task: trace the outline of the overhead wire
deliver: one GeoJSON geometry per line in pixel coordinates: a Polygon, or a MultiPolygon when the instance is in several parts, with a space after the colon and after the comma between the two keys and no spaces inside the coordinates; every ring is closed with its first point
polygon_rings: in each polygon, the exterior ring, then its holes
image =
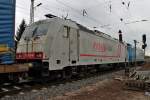
{"type": "MultiPolygon", "coordinates": [[[[55,0],[66,7],[71,8],[71,10],[72,10],[81,15],[82,15],[82,12],[66,4],[68,3],[64,2],[66,3],[59,1],[61,0],[55,0]]],[[[91,15],[90,17],[88,13],[88,16],[85,16],[90,20],[92,20],[98,24],[102,24],[99,20],[95,20],[97,19],[91,17],[91,15]]],[[[44,6],[41,6],[42,8],[48,11],[52,12],[53,11],[48,8],[44,6]]],[[[42,0],[42,2],[44,1],[51,2],[49,0],[42,0]]],[[[104,27],[107,26],[111,26],[109,25],[100,25],[104,27]]],[[[108,1],[104,1],[104,3],[112,1],[110,0],[108,1]]],[[[122,0],[122,1],[123,1],[124,0],[122,0]]],[[[99,4],[98,3],[98,5],[99,5],[99,4]]],[[[112,10],[112,7],[111,8],[112,10]]],[[[118,16],[118,15],[117,14],[117,16],[118,16]]],[[[120,20],[120,17],[119,18],[120,20]]]]}
{"type": "MultiPolygon", "coordinates": [[[[63,4],[65,3],[58,1],[60,0],[55,0],[58,2],[72,9],[76,11],[75,9],[67,5],[65,4],[67,3],[63,4]]],[[[109,25],[102,25],[101,27],[105,26],[103,27],[107,26],[111,26],[109,25]]],[[[123,4],[125,4],[124,1],[123,2],[122,0],[123,4]]],[[[117,17],[120,19],[121,19],[121,17],[117,17]]],[[[111,0],[108,2],[110,3],[111,1],[111,0]]],[[[110,11],[111,13],[111,8],[110,11]]],[[[117,13],[116,15],[118,16],[117,13]]]]}
{"type": "MultiPolygon", "coordinates": [[[[127,26],[125,25],[124,20],[121,18],[121,16],[118,15],[116,12],[110,12],[113,13],[115,15],[114,17],[116,17],[118,19],[118,21],[120,21],[120,24],[118,23],[118,28],[119,28],[120,25],[122,26],[122,28],[120,27],[122,29],[124,25],[124,29],[126,27],[127,28],[127,26]],[[115,13],[115,14],[114,13],[115,13]],[[121,20],[122,19],[122,20],[121,20]],[[122,25],[121,24],[122,24],[122,25]]],[[[108,27],[110,26],[113,27],[113,25],[112,24],[107,24],[100,27],[108,27]]],[[[112,3],[111,0],[109,1],[109,3],[112,3]]],[[[131,31],[131,29],[128,27],[128,30],[130,30],[131,31]]],[[[110,6],[110,4],[109,5],[110,6]]],[[[118,29],[118,30],[120,30],[118,29]]],[[[112,8],[111,9],[112,9],[112,8]]],[[[116,25],[115,25],[116,26],[116,25]]]]}
{"type": "MultiPolygon", "coordinates": [[[[60,12],[64,12],[64,10],[59,8],[60,7],[58,7],[54,5],[53,6],[53,7],[48,8],[48,4],[51,2],[47,0],[42,0],[42,1],[42,2],[41,1],[41,0],[37,0],[39,1],[37,2],[36,0],[36,3],[38,3],[41,2],[41,3],[43,4],[40,6],[42,9],[46,9],[45,10],[50,12],[50,13],[58,16],[58,15],[59,14],[52,10],[54,9],[57,10],[55,9],[60,10],[62,11],[60,12]],[[44,1],[45,1],[47,2],[43,2],[44,1]],[[51,8],[53,9],[50,9],[51,8]]],[[[44,12],[47,14],[49,12],[44,12]]],[[[61,17],[64,16],[63,14],[61,17]]],[[[68,15],[68,14],[67,13],[67,15],[68,15]]],[[[59,17],[60,17],[61,16],[59,16],[59,17]]]]}
{"type": "MultiPolygon", "coordinates": [[[[26,8],[25,8],[23,4],[17,2],[16,5],[16,11],[24,15],[22,15],[25,19],[28,15],[29,18],[30,13],[30,9],[26,8]]],[[[38,19],[38,17],[36,16],[34,17],[38,19]]]]}
{"type": "MultiPolygon", "coordinates": [[[[68,5],[67,4],[66,2],[64,3],[59,0],[56,0],[57,2],[69,8],[70,8],[81,16],[82,15],[84,15],[81,13],[84,13],[68,5]]],[[[102,22],[100,22],[100,21],[95,19],[92,17],[88,15],[88,16],[85,17],[97,23],[98,24],[102,24],[102,22]]],[[[88,13],[87,12],[87,14],[88,14],[88,13]]]]}
{"type": "MultiPolygon", "coordinates": [[[[133,30],[126,24],[126,22],[124,22],[124,19],[121,22],[124,27],[124,29],[126,27],[126,30],[128,30],[128,32],[131,32],[132,33],[133,30]]],[[[115,14],[116,17],[120,18],[116,12],[115,12],[116,14],[115,14]]],[[[132,38],[131,36],[130,38],[132,38]]],[[[133,32],[133,33],[135,33],[133,32]]],[[[129,38],[129,37],[128,38],[129,38]]],[[[133,40],[133,39],[132,39],[133,40]]]]}
{"type": "Polygon", "coordinates": [[[27,15],[31,13],[29,12],[28,12],[24,9],[18,6],[15,7],[17,7],[17,11],[23,14],[27,14],[27,15]]]}
{"type": "MultiPolygon", "coordinates": [[[[59,1],[61,0],[56,0],[56,2],[57,2],[68,8],[69,8],[79,14],[80,16],[83,15],[83,12],[80,11],[66,4],[69,4],[65,2],[66,3],[59,1]]],[[[86,16],[88,19],[93,21],[97,23],[97,24],[101,24],[100,27],[103,28],[106,26],[111,26],[107,24],[107,25],[102,24],[102,22],[100,22],[100,21],[95,19],[90,16],[86,16]]],[[[101,3],[102,4],[107,2],[107,3],[111,1],[103,1],[105,2],[101,3]]],[[[44,8],[43,6],[44,9],[49,10],[48,8],[44,8]]],[[[44,0],[48,2],[50,1],[46,0],[44,0]]],[[[99,5],[99,4],[98,3],[98,5],[99,5]]],[[[85,9],[84,10],[85,12],[85,9]]],[[[87,15],[87,12],[86,13],[87,15]]]]}
{"type": "MultiPolygon", "coordinates": [[[[67,4],[66,2],[64,3],[58,0],[56,0],[56,2],[66,7],[71,9],[73,11],[81,16],[82,14],[83,16],[83,13],[83,12],[80,11],[68,5],[67,4]]],[[[103,27],[103,24],[98,20],[97,20],[90,16],[86,16],[88,15],[88,12],[85,10],[87,9],[83,9],[84,12],[87,12],[85,13],[84,14],[85,14],[87,15],[82,17],[85,17],[90,20],[98,24],[101,24],[103,27]]],[[[44,8],[47,10],[49,10],[49,8],[44,8]]],[[[76,16],[76,18],[80,18],[78,17],[75,15],[74,18],[76,16]]],[[[51,2],[47,0],[46,0],[44,1],[51,2]]],[[[68,11],[67,14],[68,16],[68,11]]]]}

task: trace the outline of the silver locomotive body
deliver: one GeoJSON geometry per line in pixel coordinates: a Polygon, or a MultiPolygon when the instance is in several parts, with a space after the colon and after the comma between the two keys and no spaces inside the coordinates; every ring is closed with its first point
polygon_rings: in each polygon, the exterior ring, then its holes
{"type": "Polygon", "coordinates": [[[49,70],[60,70],[66,67],[71,66],[93,65],[110,64],[114,64],[123,63],[128,61],[127,56],[127,45],[124,43],[118,41],[118,40],[111,37],[101,32],[89,30],[81,25],[74,22],[70,20],[65,20],[60,18],[54,17],[56,18],[46,19],[48,20],[39,21],[31,25],[27,28],[26,29],[18,45],[16,58],[20,61],[35,62],[43,64],[48,67],[49,70]]]}

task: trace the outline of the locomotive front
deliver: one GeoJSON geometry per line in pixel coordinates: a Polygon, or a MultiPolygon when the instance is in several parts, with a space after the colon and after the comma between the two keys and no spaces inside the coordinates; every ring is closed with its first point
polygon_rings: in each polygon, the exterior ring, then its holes
{"type": "Polygon", "coordinates": [[[49,25],[51,24],[43,21],[39,21],[39,22],[34,23],[26,28],[19,43],[18,44],[16,56],[17,61],[22,62],[39,62],[45,59],[46,59],[46,57],[44,51],[46,50],[44,50],[46,35],[48,33],[49,25]]]}

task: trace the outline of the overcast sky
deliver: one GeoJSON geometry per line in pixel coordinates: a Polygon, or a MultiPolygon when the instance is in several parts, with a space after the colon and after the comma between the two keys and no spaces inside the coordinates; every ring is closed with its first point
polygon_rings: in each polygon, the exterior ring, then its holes
{"type": "MultiPolygon", "coordinates": [[[[45,19],[44,15],[50,13],[56,15],[60,17],[65,16],[68,14],[68,18],[73,20],[91,29],[95,29],[93,27],[97,27],[96,30],[97,29],[106,33],[112,36],[113,37],[118,38],[118,30],[121,29],[123,33],[123,37],[124,41],[128,42],[132,44],[133,44],[133,40],[135,39],[139,42],[138,44],[141,48],[142,42],[142,34],[146,34],[147,36],[147,42],[148,46],[146,54],[150,55],[150,13],[149,14],[150,6],[150,0],[35,0],[35,5],[42,3],[42,5],[41,6],[36,8],[35,11],[35,21],[43,19],[45,19]],[[143,22],[131,23],[135,21],[139,21],[141,20],[149,20],[149,21],[143,22]],[[83,17],[83,11],[87,13],[83,17]],[[123,21],[119,20],[123,18],[123,21]],[[111,11],[110,8],[110,4],[111,6],[111,11]],[[126,23],[130,23],[131,24],[126,24],[126,23]]],[[[17,2],[16,7],[17,5],[16,14],[16,28],[21,23],[22,19],[25,19],[27,23],[29,23],[30,5],[30,0],[16,0],[17,2]]]]}

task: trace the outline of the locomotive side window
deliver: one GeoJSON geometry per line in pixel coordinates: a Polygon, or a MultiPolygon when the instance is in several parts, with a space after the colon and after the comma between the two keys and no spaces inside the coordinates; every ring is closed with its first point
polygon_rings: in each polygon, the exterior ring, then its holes
{"type": "Polygon", "coordinates": [[[61,64],[61,60],[56,60],[57,65],[58,64],[61,64]]]}
{"type": "Polygon", "coordinates": [[[66,26],[64,26],[63,33],[63,37],[68,38],[69,37],[70,27],[66,26]]]}

